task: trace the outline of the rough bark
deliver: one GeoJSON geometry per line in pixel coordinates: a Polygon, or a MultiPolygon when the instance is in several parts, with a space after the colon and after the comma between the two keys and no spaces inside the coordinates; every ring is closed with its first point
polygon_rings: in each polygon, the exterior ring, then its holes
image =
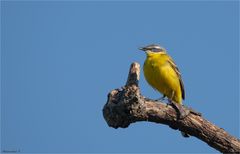
{"type": "MultiPolygon", "coordinates": [[[[140,74],[140,65],[137,63],[133,63],[130,68],[128,79],[125,86],[121,88],[112,90],[108,95],[108,99],[103,109],[103,115],[106,121],[110,127],[117,128],[126,128],[132,123],[139,121],[146,121],[164,124],[169,126],[174,129],[179,130],[188,134],[196,137],[205,142],[210,146],[223,153],[240,153],[240,140],[232,136],[223,129],[213,124],[204,118],[196,112],[190,112],[187,117],[183,119],[179,119],[176,110],[172,106],[162,102],[152,100],[141,95],[140,90],[138,85],[140,74]]],[[[188,108],[184,107],[186,110],[190,110],[188,108]]]]}

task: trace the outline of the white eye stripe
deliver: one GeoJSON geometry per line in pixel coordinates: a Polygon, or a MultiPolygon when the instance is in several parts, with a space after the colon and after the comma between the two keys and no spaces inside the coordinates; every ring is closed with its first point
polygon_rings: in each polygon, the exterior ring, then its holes
{"type": "Polygon", "coordinates": [[[145,48],[154,49],[161,49],[161,47],[157,45],[150,45],[145,48]]]}
{"type": "Polygon", "coordinates": [[[157,49],[161,49],[161,47],[159,46],[154,46],[153,48],[157,49]]]}
{"type": "Polygon", "coordinates": [[[162,47],[158,45],[154,44],[150,44],[152,45],[149,45],[140,49],[140,50],[144,50],[145,51],[149,50],[153,52],[166,52],[166,50],[162,47]]]}

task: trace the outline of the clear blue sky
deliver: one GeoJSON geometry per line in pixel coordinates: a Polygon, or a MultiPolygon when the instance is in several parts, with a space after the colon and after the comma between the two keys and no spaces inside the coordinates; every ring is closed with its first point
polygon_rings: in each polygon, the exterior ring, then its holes
{"type": "MultiPolygon", "coordinates": [[[[134,2],[117,2],[101,1],[83,2],[77,1],[67,2],[61,1],[29,2],[1,1],[1,150],[19,150],[25,152],[140,152],[201,152],[216,153],[216,151],[203,142],[193,137],[186,139],[181,136],[179,132],[171,129],[165,125],[143,122],[135,123],[124,129],[115,129],[108,127],[102,116],[102,109],[107,99],[108,92],[125,84],[130,64],[135,60],[142,65],[145,58],[144,53],[139,51],[139,47],[153,43],[158,43],[165,47],[178,65],[184,80],[186,92],[186,99],[183,103],[202,113],[205,118],[223,128],[231,134],[239,137],[239,1],[195,2],[184,1],[180,2],[153,2],[144,1],[134,2]]],[[[140,83],[142,94],[153,99],[159,98],[161,95],[148,86],[141,72],[140,83]]]]}

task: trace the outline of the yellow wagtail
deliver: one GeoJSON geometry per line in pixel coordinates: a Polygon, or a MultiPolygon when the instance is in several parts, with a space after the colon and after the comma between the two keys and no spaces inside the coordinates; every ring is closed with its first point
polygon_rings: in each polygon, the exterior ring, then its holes
{"type": "MultiPolygon", "coordinates": [[[[163,99],[166,95],[168,98],[170,103],[178,110],[180,118],[186,117],[186,113],[182,107],[182,100],[185,99],[185,94],[184,87],[180,72],[177,66],[172,59],[167,53],[165,49],[158,45],[156,45],[153,44],[139,49],[145,51],[147,57],[146,58],[143,69],[144,71],[144,75],[148,83],[156,90],[163,94],[163,99]]],[[[183,136],[187,137],[188,135],[182,132],[183,136]]]]}

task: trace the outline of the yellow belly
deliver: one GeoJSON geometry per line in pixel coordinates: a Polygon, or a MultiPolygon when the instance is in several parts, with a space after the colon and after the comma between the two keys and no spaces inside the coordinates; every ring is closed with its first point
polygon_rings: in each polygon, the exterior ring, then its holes
{"type": "Polygon", "coordinates": [[[182,103],[182,95],[180,83],[179,79],[175,71],[174,70],[167,61],[167,57],[166,56],[162,57],[158,56],[160,57],[147,57],[147,58],[144,64],[144,75],[148,83],[155,89],[165,95],[170,99],[177,103],[182,103]]]}

